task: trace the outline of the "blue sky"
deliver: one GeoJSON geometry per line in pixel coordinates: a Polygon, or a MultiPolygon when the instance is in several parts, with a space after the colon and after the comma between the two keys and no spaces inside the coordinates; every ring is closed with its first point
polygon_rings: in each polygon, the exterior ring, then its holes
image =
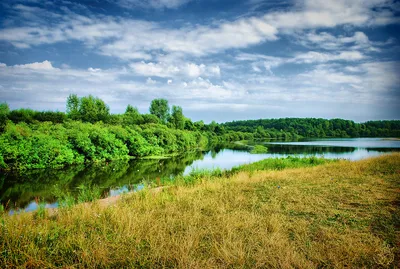
{"type": "Polygon", "coordinates": [[[78,1],[4,0],[0,3],[0,102],[7,102],[12,109],[24,107],[40,110],[65,110],[65,100],[72,93],[82,96],[91,94],[102,98],[110,107],[112,113],[123,113],[128,104],[134,105],[143,113],[148,112],[149,102],[155,98],[167,98],[171,105],[181,105],[185,115],[195,120],[216,121],[220,122],[243,119],[298,117],[344,118],[359,121],[382,119],[400,119],[400,48],[399,44],[400,22],[400,2],[392,0],[271,0],[107,0],[78,1]]]}

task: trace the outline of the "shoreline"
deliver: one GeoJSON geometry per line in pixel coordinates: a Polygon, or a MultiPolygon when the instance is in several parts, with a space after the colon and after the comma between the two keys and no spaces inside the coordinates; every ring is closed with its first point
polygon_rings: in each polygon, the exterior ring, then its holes
{"type": "Polygon", "coordinates": [[[398,194],[397,190],[400,159],[400,152],[389,156],[382,156],[355,162],[335,162],[324,165],[289,168],[281,170],[248,170],[215,178],[204,175],[198,180],[188,184],[171,185],[170,189],[163,191],[164,187],[158,187],[135,194],[120,195],[57,210],[42,212],[38,214],[21,214],[16,217],[1,216],[2,221],[1,230],[3,235],[0,267],[24,267],[28,264],[34,267],[78,267],[83,265],[90,268],[138,267],[155,268],[163,267],[180,268],[229,268],[233,267],[248,268],[280,267],[318,268],[328,264],[335,268],[344,266],[349,268],[378,267],[384,263],[388,268],[395,266],[400,256],[396,226],[398,194]]]}

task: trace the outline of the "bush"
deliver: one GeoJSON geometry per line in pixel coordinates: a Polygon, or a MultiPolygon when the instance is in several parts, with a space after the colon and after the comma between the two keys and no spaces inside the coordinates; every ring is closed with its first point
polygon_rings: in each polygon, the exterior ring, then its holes
{"type": "Polygon", "coordinates": [[[255,145],[251,151],[250,152],[250,153],[255,154],[261,154],[266,153],[268,152],[268,148],[264,147],[266,146],[260,145],[255,145]]]}

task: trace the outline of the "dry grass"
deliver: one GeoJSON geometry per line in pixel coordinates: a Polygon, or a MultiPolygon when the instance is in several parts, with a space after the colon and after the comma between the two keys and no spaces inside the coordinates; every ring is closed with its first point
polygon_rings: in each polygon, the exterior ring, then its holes
{"type": "Polygon", "coordinates": [[[170,187],[158,193],[147,191],[125,196],[112,206],[103,207],[98,203],[93,203],[89,206],[78,205],[71,209],[60,209],[56,215],[41,218],[34,214],[27,214],[16,217],[3,216],[0,220],[0,267],[51,268],[55,267],[74,268],[123,268],[127,267],[150,268],[301,268],[394,268],[399,266],[400,239],[399,235],[400,213],[399,205],[400,185],[400,153],[356,162],[343,161],[310,168],[289,169],[280,171],[241,172],[230,177],[210,181],[206,179],[193,186],[181,187],[170,187]]]}

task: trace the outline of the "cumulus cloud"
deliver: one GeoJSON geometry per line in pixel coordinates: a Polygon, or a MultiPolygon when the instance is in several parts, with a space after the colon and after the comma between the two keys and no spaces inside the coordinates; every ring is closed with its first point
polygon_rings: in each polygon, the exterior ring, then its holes
{"type": "Polygon", "coordinates": [[[173,64],[162,62],[155,63],[151,62],[147,63],[143,61],[141,62],[132,63],[129,65],[136,74],[143,76],[153,76],[165,78],[174,77],[197,77],[201,76],[220,77],[220,70],[219,66],[207,66],[203,64],[200,64],[180,62],[175,64],[173,64]]]}
{"type": "Polygon", "coordinates": [[[13,27],[0,30],[0,40],[7,41],[19,48],[26,48],[43,44],[49,44],[71,40],[83,41],[88,46],[97,48],[98,53],[123,59],[151,59],[151,51],[161,51],[169,53],[182,53],[201,56],[210,53],[214,53],[234,48],[243,48],[269,40],[276,40],[277,29],[258,18],[245,18],[230,22],[223,22],[214,26],[200,25],[169,29],[157,23],[138,20],[116,18],[103,16],[90,18],[68,12],[59,23],[55,23],[50,27],[45,26],[13,27]]]}
{"type": "Polygon", "coordinates": [[[264,20],[279,29],[291,31],[295,30],[319,28],[323,27],[330,28],[342,25],[353,25],[357,26],[366,25],[382,25],[399,22],[399,18],[395,17],[395,1],[379,0],[369,0],[371,1],[357,0],[350,1],[344,0],[305,0],[303,1],[298,1],[297,10],[275,12],[264,15],[264,20]]]}
{"type": "Polygon", "coordinates": [[[379,52],[383,46],[390,45],[394,40],[390,39],[384,42],[373,41],[369,40],[368,36],[363,32],[357,31],[352,35],[338,35],[336,36],[332,34],[327,32],[323,32],[317,33],[314,30],[305,34],[301,34],[297,35],[298,42],[306,47],[314,47],[319,49],[328,50],[341,50],[345,49],[358,50],[362,50],[368,52],[379,52]]]}
{"type": "MultiPolygon", "coordinates": [[[[210,78],[184,76],[171,78],[166,77],[163,83],[158,83],[149,76],[144,84],[143,79],[125,78],[130,75],[129,70],[122,69],[110,69],[106,70],[95,67],[85,69],[59,68],[45,69],[26,68],[26,66],[37,66],[35,62],[11,67],[0,63],[0,85],[2,89],[0,93],[0,98],[11,102],[12,106],[32,107],[38,109],[43,109],[42,102],[31,102],[31,100],[46,100],[54,106],[46,108],[60,109],[64,108],[66,97],[71,93],[82,95],[93,94],[103,99],[110,105],[114,112],[122,112],[128,103],[134,103],[144,113],[152,99],[161,97],[169,99],[173,103],[178,103],[184,107],[186,111],[199,111],[194,108],[196,104],[204,104],[225,103],[228,109],[229,105],[242,104],[238,108],[244,105],[251,111],[259,107],[272,105],[284,102],[292,106],[299,102],[310,102],[343,103],[356,102],[366,104],[372,104],[379,100],[385,103],[392,103],[397,100],[390,95],[400,83],[397,73],[400,67],[399,62],[370,62],[360,63],[354,62],[352,73],[340,64],[320,64],[308,71],[293,75],[267,77],[263,74],[249,73],[241,73],[221,81],[214,81],[210,78]]],[[[198,115],[198,119],[203,118],[198,115]]]]}
{"type": "Polygon", "coordinates": [[[193,0],[121,0],[117,1],[118,6],[119,5],[126,8],[134,8],[139,7],[143,8],[164,9],[174,9],[179,7],[193,0]]]}
{"type": "MultiPolygon", "coordinates": [[[[9,101],[12,107],[29,107],[42,104],[30,100],[47,100],[57,109],[65,108],[65,99],[71,92],[81,95],[94,94],[107,101],[114,112],[122,112],[127,103],[133,103],[145,113],[151,99],[161,97],[183,106],[186,112],[191,109],[208,113],[212,106],[231,111],[255,111],[265,113],[264,108],[271,108],[283,103],[289,109],[300,103],[344,103],[374,104],[378,100],[384,104],[392,104],[398,101],[398,71],[400,67],[398,62],[380,60],[373,52],[383,51],[389,42],[378,42],[370,39],[363,27],[385,25],[397,22],[394,0],[351,1],[339,0],[298,0],[289,2],[285,8],[268,9],[268,13],[254,16],[248,14],[232,18],[206,18],[200,23],[176,20],[159,22],[134,19],[124,15],[118,16],[87,12],[78,14],[66,8],[51,9],[41,16],[41,10],[20,5],[10,5],[15,21],[9,20],[0,29],[0,41],[12,44],[19,51],[37,46],[39,50],[55,43],[68,42],[90,52],[85,60],[86,68],[73,68],[75,61],[67,62],[72,66],[59,64],[61,57],[55,61],[43,52],[43,61],[14,65],[0,64],[0,99],[9,101]],[[101,69],[90,61],[95,53],[112,57],[112,62],[102,61],[101,69]],[[264,44],[277,41],[274,45],[264,44]]],[[[119,5],[130,8],[174,9],[186,4],[190,0],[120,0],[119,5]]],[[[252,113],[257,117],[272,115],[252,113]]]]}
{"type": "Polygon", "coordinates": [[[28,64],[8,66],[4,64],[0,66],[2,73],[1,78],[5,80],[14,79],[19,82],[33,80],[37,80],[39,81],[48,79],[54,81],[58,79],[65,79],[69,81],[88,81],[98,83],[110,82],[114,81],[119,77],[127,74],[127,72],[124,68],[120,69],[109,69],[105,70],[98,68],[79,69],[65,68],[61,69],[53,67],[50,61],[46,60],[42,62],[26,63],[28,64]]]}
{"type": "Polygon", "coordinates": [[[155,84],[158,82],[154,80],[149,77],[148,79],[147,77],[146,84],[151,84],[149,85],[155,84]]]}
{"type": "Polygon", "coordinates": [[[20,65],[16,65],[13,67],[18,68],[28,69],[39,70],[53,70],[54,68],[51,63],[51,62],[46,60],[42,62],[36,62],[28,64],[20,65]]]}
{"type": "MultiPolygon", "coordinates": [[[[51,25],[37,25],[37,21],[31,23],[31,18],[27,14],[37,14],[35,8],[23,7],[24,16],[27,21],[25,26],[19,26],[7,28],[0,30],[0,40],[7,41],[19,48],[23,48],[72,40],[79,40],[98,53],[126,60],[133,60],[137,59],[152,60],[154,52],[181,53],[199,56],[203,56],[231,49],[245,48],[265,42],[277,40],[278,36],[283,33],[290,33],[296,30],[313,29],[324,27],[330,28],[346,24],[359,26],[388,24],[400,21],[394,14],[394,2],[386,0],[376,0],[368,1],[356,0],[352,1],[340,0],[305,0],[298,2],[292,9],[276,12],[270,12],[262,16],[242,18],[232,21],[219,21],[211,25],[189,25],[170,27],[154,22],[101,15],[87,17],[76,14],[69,10],[64,10],[64,14],[55,14],[56,20],[49,15],[51,25]]],[[[356,32],[353,37],[340,37],[336,40],[326,32],[319,36],[311,33],[308,37],[308,42],[345,43],[355,42],[359,44],[369,41],[362,32],[356,32]]],[[[118,3],[126,6],[133,5],[151,6],[157,8],[176,8],[190,0],[149,0],[145,1],[133,0],[122,0],[118,3]]],[[[21,11],[21,7],[17,5],[16,9],[21,11]]]]}

